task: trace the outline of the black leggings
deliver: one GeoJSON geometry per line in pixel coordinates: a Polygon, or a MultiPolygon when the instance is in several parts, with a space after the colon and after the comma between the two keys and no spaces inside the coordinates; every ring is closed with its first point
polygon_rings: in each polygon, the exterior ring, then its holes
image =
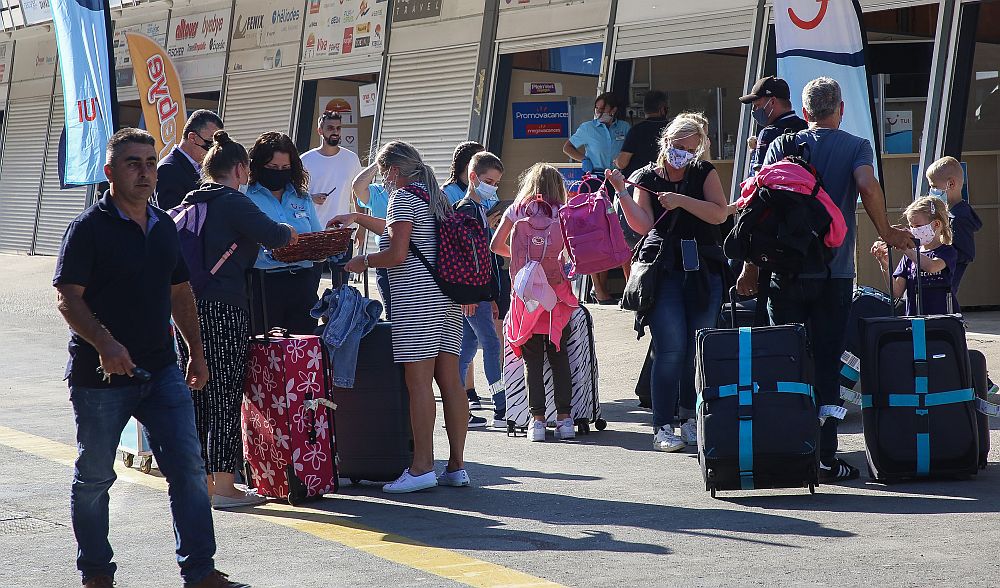
{"type": "Polygon", "coordinates": [[[557,414],[569,414],[571,410],[572,394],[572,378],[567,349],[570,327],[568,324],[562,332],[559,351],[547,335],[534,335],[520,347],[525,364],[529,409],[533,417],[546,416],[546,387],[544,379],[544,357],[548,356],[557,414]]]}

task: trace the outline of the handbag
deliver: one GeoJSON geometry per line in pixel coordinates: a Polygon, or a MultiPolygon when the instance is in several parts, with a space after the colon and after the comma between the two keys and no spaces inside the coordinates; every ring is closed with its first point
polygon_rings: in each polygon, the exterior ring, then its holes
{"type": "MultiPolygon", "coordinates": [[[[655,291],[660,276],[662,255],[666,248],[661,245],[652,261],[643,261],[638,258],[649,236],[648,232],[637,244],[633,250],[630,273],[620,303],[621,309],[639,312],[645,312],[651,308],[655,300],[655,291]]],[[[654,224],[654,228],[670,211],[664,211],[654,224]]],[[[664,241],[673,227],[673,221],[663,237],[664,241]]],[[[672,220],[676,222],[676,215],[672,220]]]]}

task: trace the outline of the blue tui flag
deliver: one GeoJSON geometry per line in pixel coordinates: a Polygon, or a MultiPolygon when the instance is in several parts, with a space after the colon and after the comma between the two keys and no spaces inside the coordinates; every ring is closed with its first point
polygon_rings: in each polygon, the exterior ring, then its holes
{"type": "Polygon", "coordinates": [[[61,152],[63,164],[60,170],[62,185],[88,185],[105,181],[104,167],[106,145],[115,130],[113,115],[116,97],[113,63],[109,47],[109,11],[106,0],[51,0],[63,90],[65,121],[65,151],[61,152]]]}

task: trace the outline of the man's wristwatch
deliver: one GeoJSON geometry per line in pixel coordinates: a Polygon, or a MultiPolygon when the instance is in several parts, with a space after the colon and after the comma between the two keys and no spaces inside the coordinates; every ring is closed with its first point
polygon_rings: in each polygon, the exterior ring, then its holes
{"type": "Polygon", "coordinates": [[[370,268],[369,255],[370,254],[365,254],[363,258],[365,268],[370,268]]]}

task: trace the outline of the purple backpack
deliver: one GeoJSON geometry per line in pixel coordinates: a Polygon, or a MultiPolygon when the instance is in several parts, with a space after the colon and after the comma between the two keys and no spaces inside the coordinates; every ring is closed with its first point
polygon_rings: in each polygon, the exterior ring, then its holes
{"type": "Polygon", "coordinates": [[[211,265],[206,261],[203,231],[208,209],[208,202],[199,202],[187,204],[183,203],[166,211],[176,224],[182,253],[189,270],[191,287],[196,297],[200,297],[202,291],[227,260],[236,250],[238,246],[235,242],[231,244],[218,260],[211,265]]]}

